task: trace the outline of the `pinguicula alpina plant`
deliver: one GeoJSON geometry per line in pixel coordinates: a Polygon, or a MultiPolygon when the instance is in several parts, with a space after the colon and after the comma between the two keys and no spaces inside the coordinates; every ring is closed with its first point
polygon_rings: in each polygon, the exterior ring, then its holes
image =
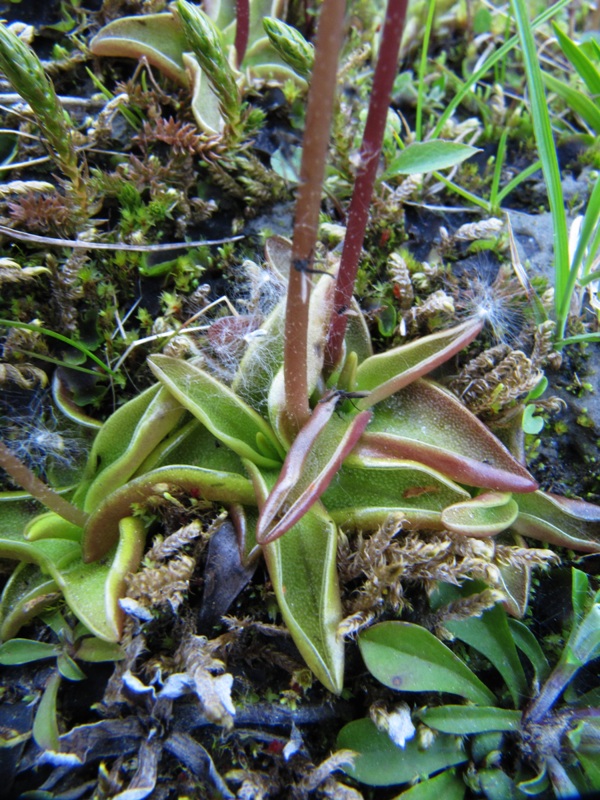
{"type": "MultiPolygon", "coordinates": [[[[98,638],[116,642],[122,634],[125,575],[140,565],[148,525],[146,511],[157,498],[197,497],[227,506],[237,527],[241,556],[245,562],[264,556],[282,616],[302,656],[317,678],[335,694],[343,689],[344,645],[338,631],[342,617],[336,562],[339,529],[376,529],[393,513],[412,529],[443,529],[473,537],[489,537],[507,530],[586,552],[600,552],[600,509],[589,504],[544,494],[522,464],[450,392],[423,377],[474,340],[484,325],[479,316],[379,354],[374,354],[365,320],[352,294],[382,142],[406,4],[403,0],[389,0],[340,265],[328,271],[313,267],[318,221],[345,11],[343,0],[325,0],[321,12],[308,106],[293,241],[289,247],[280,241],[267,243],[267,261],[288,274],[287,296],[252,337],[230,386],[196,362],[157,353],[148,363],[159,382],[118,409],[97,433],[80,485],[57,491],[42,483],[4,444],[0,445],[0,464],[27,493],[3,495],[0,525],[0,556],[23,561],[9,581],[0,604],[0,636],[11,637],[58,589],[81,622],[98,638]]],[[[522,611],[528,583],[527,570],[501,566],[497,585],[513,612],[522,611]]]]}

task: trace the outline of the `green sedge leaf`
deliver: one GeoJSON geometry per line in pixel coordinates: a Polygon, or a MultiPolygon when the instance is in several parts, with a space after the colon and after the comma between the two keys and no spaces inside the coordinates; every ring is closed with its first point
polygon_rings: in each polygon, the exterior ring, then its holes
{"type": "Polygon", "coordinates": [[[600,134],[600,110],[595,102],[581,92],[571,87],[566,83],[543,71],[542,76],[544,81],[549,89],[560,96],[572,110],[582,118],[594,131],[597,135],[600,134]]]}
{"type": "Polygon", "coordinates": [[[508,619],[508,624],[512,638],[518,648],[529,660],[533,666],[538,684],[546,680],[550,672],[550,666],[538,640],[525,624],[518,620],[514,619],[508,619]]]}
{"type": "Polygon", "coordinates": [[[590,592],[588,576],[580,570],[572,568],[571,572],[572,576],[572,588],[571,595],[573,610],[573,616],[576,621],[582,618],[590,604],[590,592]]]}
{"type": "Polygon", "coordinates": [[[552,26],[560,47],[586,85],[591,95],[596,97],[600,96],[600,73],[590,58],[586,55],[585,51],[560,29],[557,24],[553,21],[552,26]]]}

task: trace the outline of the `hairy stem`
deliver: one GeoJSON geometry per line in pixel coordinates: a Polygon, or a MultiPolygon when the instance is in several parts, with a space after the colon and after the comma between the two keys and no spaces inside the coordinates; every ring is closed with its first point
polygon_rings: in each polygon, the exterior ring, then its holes
{"type": "Polygon", "coordinates": [[[294,227],[292,257],[286,307],[284,369],[286,408],[289,424],[293,430],[298,431],[309,416],[307,376],[307,336],[311,279],[306,270],[311,268],[318,230],[318,219],[337,79],[338,55],[342,44],[345,0],[324,0],[318,28],[314,68],[309,92],[300,177],[294,227]]]}
{"type": "Polygon", "coordinates": [[[249,21],[250,17],[249,4],[249,0],[236,0],[236,24],[235,47],[237,64],[238,70],[244,58],[247,47],[249,36],[249,21]]]}
{"type": "Polygon", "coordinates": [[[0,465],[19,485],[47,508],[56,513],[64,519],[80,527],[84,527],[88,516],[81,510],[67,501],[37,477],[19,458],[14,455],[4,443],[0,441],[0,465]]]}
{"type": "Polygon", "coordinates": [[[359,166],[348,213],[347,225],[334,299],[334,312],[329,334],[327,359],[329,368],[333,367],[340,361],[347,320],[346,311],[350,305],[366,228],[372,192],[376,177],[394,79],[397,73],[398,54],[406,15],[407,0],[389,0],[374,78],[366,125],[360,150],[359,166]]]}

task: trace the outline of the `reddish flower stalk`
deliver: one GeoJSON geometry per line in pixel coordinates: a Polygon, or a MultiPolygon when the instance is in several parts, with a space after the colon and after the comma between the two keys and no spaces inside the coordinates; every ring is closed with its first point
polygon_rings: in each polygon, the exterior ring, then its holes
{"type": "Polygon", "coordinates": [[[311,269],[318,231],[318,220],[337,79],[338,57],[343,38],[345,6],[345,0],[324,0],[318,26],[314,66],[309,93],[293,238],[292,256],[286,308],[284,366],[286,409],[291,429],[297,432],[309,417],[307,374],[307,333],[311,278],[307,270],[311,269]]]}
{"type": "Polygon", "coordinates": [[[236,24],[235,47],[237,63],[237,67],[239,68],[244,58],[248,43],[249,35],[249,23],[250,17],[249,4],[249,0],[236,0],[236,24]]]}
{"type": "Polygon", "coordinates": [[[23,489],[34,497],[42,504],[66,520],[80,527],[84,527],[87,520],[87,514],[66,500],[37,477],[18,457],[14,455],[4,443],[0,441],[0,465],[23,489]]]}
{"type": "Polygon", "coordinates": [[[345,312],[351,301],[368,218],[370,204],[378,166],[394,80],[397,74],[398,56],[405,18],[408,0],[389,0],[387,8],[377,64],[374,76],[369,110],[360,150],[360,160],[348,213],[346,232],[335,291],[334,308],[327,346],[327,362],[330,370],[337,365],[341,357],[347,319],[345,312]]]}

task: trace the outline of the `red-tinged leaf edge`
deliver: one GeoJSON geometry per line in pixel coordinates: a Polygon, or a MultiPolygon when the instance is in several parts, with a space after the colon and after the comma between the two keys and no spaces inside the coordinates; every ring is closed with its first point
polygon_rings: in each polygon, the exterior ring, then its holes
{"type": "Polygon", "coordinates": [[[540,491],[535,493],[514,497],[519,506],[519,515],[512,527],[517,533],[552,544],[569,548],[580,552],[595,553],[600,552],[600,506],[588,503],[582,500],[566,498],[540,491]]]}
{"type": "Polygon", "coordinates": [[[294,441],[287,455],[278,480],[269,495],[260,513],[256,535],[257,542],[262,545],[270,543],[284,534],[310,509],[328,487],[345,459],[354,448],[372,417],[371,411],[363,411],[353,418],[329,459],[316,476],[300,494],[294,498],[295,491],[301,479],[307,459],[315,448],[338,403],[338,397],[334,393],[326,401],[318,404],[308,422],[301,430],[294,441]],[[277,518],[291,498],[292,503],[278,520],[277,518]]]}
{"type": "Polygon", "coordinates": [[[487,488],[495,491],[524,493],[533,492],[538,488],[538,483],[512,456],[498,440],[498,448],[503,450],[508,464],[512,462],[514,472],[491,464],[444,450],[439,446],[379,433],[364,433],[354,452],[358,457],[371,458],[384,458],[416,461],[443,473],[456,482],[480,488],[487,488]]]}

